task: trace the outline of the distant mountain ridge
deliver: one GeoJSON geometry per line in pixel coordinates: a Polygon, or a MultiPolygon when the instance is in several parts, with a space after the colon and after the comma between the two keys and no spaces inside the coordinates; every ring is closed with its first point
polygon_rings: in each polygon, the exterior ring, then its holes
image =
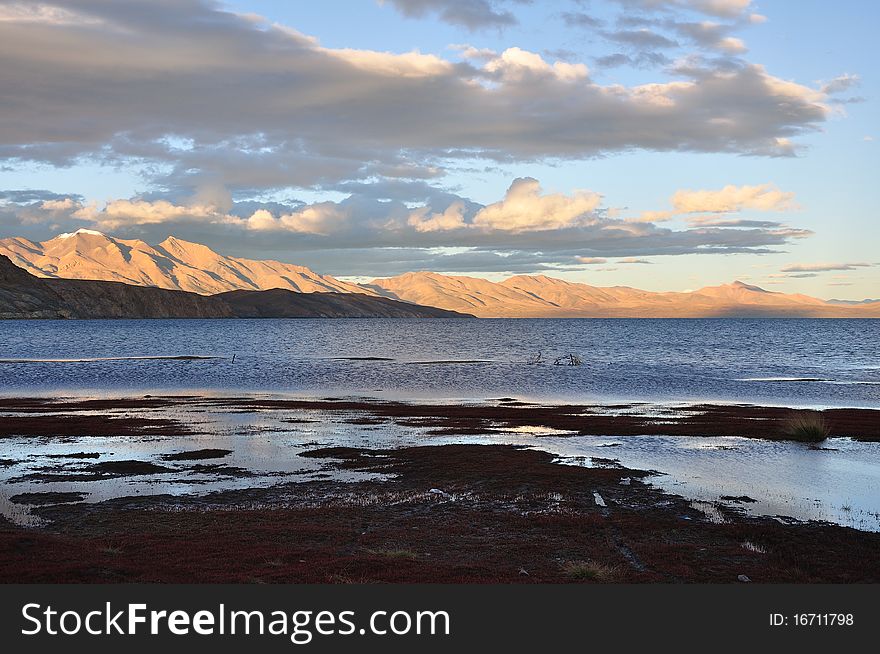
{"type": "MultiPolygon", "coordinates": [[[[623,286],[600,287],[539,275],[518,275],[499,282],[474,277],[447,275],[425,271],[378,279],[366,284],[355,284],[314,272],[306,267],[274,261],[260,261],[220,255],[206,246],[170,237],[155,247],[139,240],[117,239],[92,230],[80,230],[39,243],[21,238],[0,239],[0,254],[34,275],[45,278],[102,280],[210,295],[239,291],[264,291],[282,289],[296,293],[327,293],[358,294],[378,299],[382,298],[484,317],[660,317],[689,318],[712,317],[880,317],[880,301],[848,302],[836,300],[827,301],[803,295],[778,293],[741,282],[703,288],[690,292],[651,292],[623,286]]],[[[303,312],[302,302],[295,308],[276,306],[275,311],[303,312]]],[[[251,311],[261,315],[269,309],[251,305],[251,311]]],[[[254,299],[241,294],[239,302],[251,304],[254,299]]],[[[265,304],[269,297],[259,297],[259,302],[265,304]]]]}
{"type": "Polygon", "coordinates": [[[449,276],[428,272],[417,272],[371,281],[366,287],[389,297],[471,313],[479,317],[591,317],[692,318],[715,317],[880,317],[880,302],[845,305],[798,294],[786,294],[773,292],[741,282],[705,288],[690,292],[650,292],[623,286],[598,287],[542,276],[515,276],[497,283],[482,279],[459,276],[449,276]]]}
{"type": "Polygon", "coordinates": [[[311,292],[372,293],[358,286],[316,273],[306,267],[274,261],[259,261],[220,255],[206,246],[186,241],[171,236],[155,247],[140,240],[117,239],[93,230],[82,229],[41,243],[18,237],[0,239],[0,255],[5,255],[16,265],[39,277],[112,281],[209,295],[234,290],[263,290],[281,288],[297,292],[311,292]]]}
{"type": "Polygon", "coordinates": [[[297,293],[284,289],[261,291],[235,291],[209,296],[183,291],[133,285],[109,281],[37,278],[13,264],[7,257],[0,255],[0,319],[48,319],[71,318],[77,319],[150,318],[465,318],[470,316],[435,308],[357,293],[297,293]]]}

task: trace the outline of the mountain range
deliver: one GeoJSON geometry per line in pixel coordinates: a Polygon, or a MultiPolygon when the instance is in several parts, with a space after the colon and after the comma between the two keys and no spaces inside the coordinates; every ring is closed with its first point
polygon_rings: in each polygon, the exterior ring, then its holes
{"type": "Polygon", "coordinates": [[[8,238],[0,240],[0,255],[5,255],[16,265],[39,277],[99,280],[185,291],[208,295],[235,290],[265,290],[278,288],[299,292],[313,292],[370,293],[359,287],[312,271],[306,267],[273,261],[258,261],[220,255],[206,246],[169,237],[155,247],[140,240],[117,239],[92,230],[82,229],[75,232],[62,234],[50,240],[37,242],[22,238],[8,238]]]}
{"type": "Polygon", "coordinates": [[[436,318],[459,318],[472,317],[446,310],[357,293],[316,292],[312,293],[299,293],[284,289],[257,291],[238,290],[207,296],[189,292],[126,284],[119,282],[72,279],[52,279],[38,278],[11,263],[7,257],[0,255],[0,319],[115,318],[436,318]]]}
{"type": "MultiPolygon", "coordinates": [[[[773,292],[740,282],[685,292],[651,292],[623,286],[600,287],[539,275],[518,275],[498,282],[472,277],[447,275],[430,272],[412,272],[359,285],[315,272],[305,267],[276,261],[261,261],[222,255],[203,245],[170,237],[154,247],[140,240],[117,239],[91,230],[81,230],[42,242],[19,238],[0,239],[0,254],[36,277],[99,280],[194,293],[202,295],[280,289],[295,293],[354,294],[409,303],[484,317],[726,317],[738,316],[827,317],[880,317],[880,301],[853,303],[824,300],[804,295],[773,292]]],[[[269,298],[258,296],[247,301],[263,306],[269,298]]],[[[258,315],[265,309],[251,306],[258,315]]],[[[277,306],[270,313],[282,310],[277,306]]]]}

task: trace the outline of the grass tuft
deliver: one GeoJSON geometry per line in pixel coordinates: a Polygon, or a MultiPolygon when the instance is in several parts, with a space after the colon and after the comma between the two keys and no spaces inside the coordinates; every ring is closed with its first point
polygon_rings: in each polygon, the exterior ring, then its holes
{"type": "Polygon", "coordinates": [[[803,442],[820,442],[828,438],[830,433],[828,425],[821,413],[813,411],[803,411],[794,414],[785,422],[783,430],[784,436],[788,439],[803,442]]]}
{"type": "Polygon", "coordinates": [[[564,573],[570,578],[581,581],[596,581],[600,582],[609,581],[613,581],[618,572],[616,567],[590,561],[573,561],[566,563],[563,567],[564,573]]]}

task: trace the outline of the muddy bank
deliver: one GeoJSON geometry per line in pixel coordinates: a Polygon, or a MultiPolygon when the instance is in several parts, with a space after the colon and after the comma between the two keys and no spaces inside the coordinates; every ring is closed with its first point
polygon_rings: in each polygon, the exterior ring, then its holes
{"type": "Polygon", "coordinates": [[[34,505],[54,505],[66,503],[82,502],[88,494],[76,492],[46,492],[44,493],[23,493],[9,497],[10,502],[17,504],[34,505]]]}
{"type": "Polygon", "coordinates": [[[402,426],[427,428],[430,434],[442,436],[490,434],[505,430],[523,428],[547,428],[576,435],[733,436],[783,441],[788,422],[799,415],[819,413],[831,436],[874,442],[880,441],[880,409],[830,409],[819,411],[749,405],[713,405],[660,406],[641,403],[610,405],[549,405],[531,404],[508,398],[477,404],[426,404],[328,398],[318,399],[277,399],[252,397],[145,396],[141,398],[97,399],[0,398],[0,413],[30,414],[1,416],[0,437],[14,435],[146,435],[169,436],[194,432],[190,426],[171,419],[116,415],[120,412],[165,410],[178,408],[218,410],[241,413],[268,411],[280,412],[282,422],[293,424],[309,421],[300,414],[316,412],[352,424],[380,424],[391,421],[402,426]]]}
{"type": "Polygon", "coordinates": [[[19,436],[52,437],[95,436],[173,436],[195,433],[187,426],[172,419],[119,416],[104,414],[83,415],[79,414],[50,413],[39,415],[0,415],[0,438],[19,436]]]}
{"type": "Polygon", "coordinates": [[[26,529],[0,523],[0,582],[283,582],[294,583],[465,582],[470,583],[599,582],[702,582],[735,583],[741,574],[756,582],[880,582],[880,535],[824,524],[785,524],[769,518],[748,518],[732,504],[706,506],[660,492],[646,483],[646,473],[617,466],[594,468],[558,465],[547,453],[507,446],[449,445],[385,450],[327,448],[307,453],[333,467],[387,474],[387,480],[352,483],[321,481],[183,497],[159,496],[123,498],[100,503],[41,507],[34,510],[50,521],[46,528],[26,529]]]}
{"type": "Polygon", "coordinates": [[[206,460],[223,458],[231,454],[233,450],[212,448],[194,450],[175,453],[164,455],[162,458],[167,461],[181,461],[206,460]]]}
{"type": "Polygon", "coordinates": [[[324,399],[318,400],[286,400],[243,398],[205,398],[205,402],[215,406],[249,409],[359,413],[362,420],[392,420],[400,425],[431,428],[436,435],[464,435],[487,434],[506,429],[528,427],[543,427],[579,435],[603,435],[736,436],[777,440],[785,438],[786,424],[798,415],[819,413],[828,427],[830,436],[843,436],[865,441],[880,441],[880,409],[831,409],[820,411],[748,405],[691,405],[660,408],[640,403],[616,405],[548,405],[530,404],[507,398],[484,404],[432,404],[324,399]]]}

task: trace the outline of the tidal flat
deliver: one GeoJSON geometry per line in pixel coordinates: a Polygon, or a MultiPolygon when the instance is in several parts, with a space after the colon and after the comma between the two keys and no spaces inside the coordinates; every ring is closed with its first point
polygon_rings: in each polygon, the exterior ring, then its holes
{"type": "Polygon", "coordinates": [[[880,410],[835,409],[819,412],[831,435],[819,444],[786,441],[784,425],[802,410],[751,405],[626,403],[609,405],[541,404],[506,396],[477,402],[392,402],[360,397],[308,398],[269,394],[189,394],[183,395],[11,397],[0,398],[0,440],[5,448],[0,473],[0,558],[5,582],[500,582],[877,582],[880,570],[880,410]]]}

